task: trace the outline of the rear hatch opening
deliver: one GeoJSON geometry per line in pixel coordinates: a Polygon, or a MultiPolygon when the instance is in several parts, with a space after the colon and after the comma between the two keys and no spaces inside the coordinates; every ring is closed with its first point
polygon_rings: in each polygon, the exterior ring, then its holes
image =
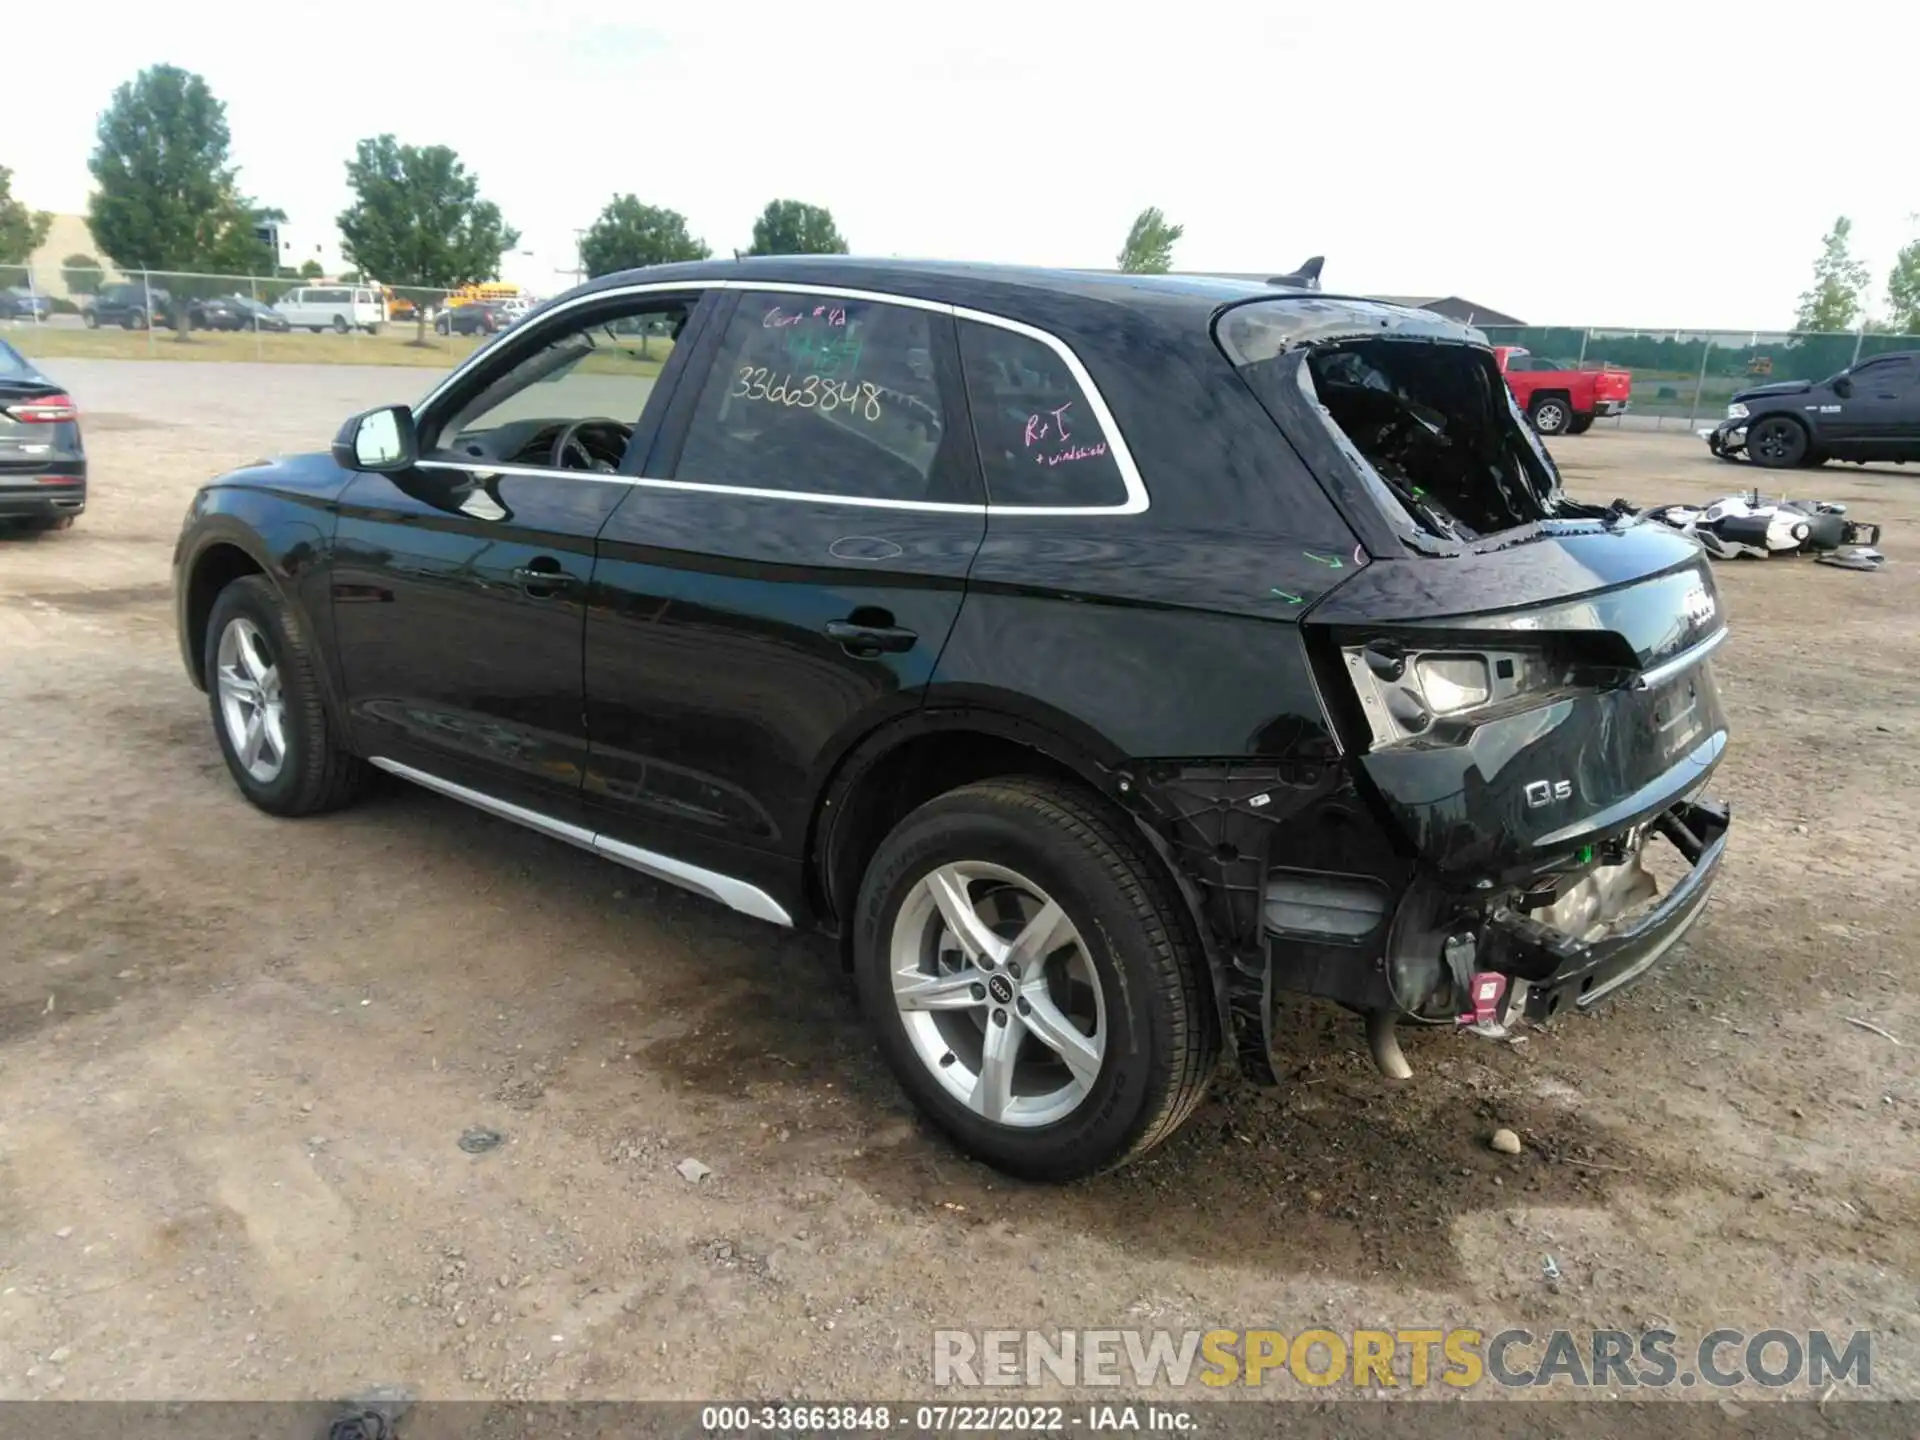
{"type": "Polygon", "coordinates": [[[1568,498],[1552,460],[1520,413],[1484,336],[1445,318],[1365,301],[1297,296],[1232,307],[1216,321],[1217,340],[1350,520],[1358,522],[1366,548],[1379,559],[1403,553],[1452,554],[1512,531],[1554,521],[1599,522],[1613,512],[1568,498]]]}
{"type": "Polygon", "coordinates": [[[1540,521],[1589,512],[1565,500],[1552,464],[1515,411],[1511,396],[1490,355],[1466,345],[1414,340],[1369,339],[1313,348],[1299,372],[1299,381],[1364,477],[1377,485],[1376,496],[1401,527],[1439,539],[1469,544],[1496,533],[1540,521]]]}

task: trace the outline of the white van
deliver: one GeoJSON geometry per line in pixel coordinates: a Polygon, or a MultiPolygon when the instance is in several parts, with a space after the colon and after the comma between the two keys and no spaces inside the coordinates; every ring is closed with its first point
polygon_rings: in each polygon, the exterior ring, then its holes
{"type": "Polygon", "coordinates": [[[273,308],[287,319],[291,327],[309,329],[318,333],[328,328],[342,334],[358,328],[369,334],[377,334],[387,317],[379,291],[368,287],[343,285],[331,286],[317,285],[292,290],[275,302],[273,308]]]}

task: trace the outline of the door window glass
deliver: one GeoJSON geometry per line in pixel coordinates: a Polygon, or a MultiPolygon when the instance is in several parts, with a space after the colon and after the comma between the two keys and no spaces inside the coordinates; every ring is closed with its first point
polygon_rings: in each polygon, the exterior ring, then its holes
{"type": "Polygon", "coordinates": [[[1895,396],[1903,396],[1912,389],[1916,376],[1920,374],[1913,361],[1904,357],[1899,359],[1879,360],[1863,366],[1852,374],[1856,393],[1895,396]]]}
{"type": "Polygon", "coordinates": [[[989,503],[997,507],[1118,507],[1129,497],[1117,460],[1086,396],[1061,355],[1049,346],[1024,334],[977,322],[961,322],[960,344],[969,404],[989,503]]]}
{"type": "Polygon", "coordinates": [[[946,420],[932,352],[938,315],[915,307],[812,294],[750,293],[742,294],[696,404],[675,473],[678,479],[751,488],[910,502],[965,502],[973,498],[940,460],[946,420]]]}
{"type": "Polygon", "coordinates": [[[434,434],[421,434],[422,452],[433,458],[611,472],[617,469],[665,362],[695,302],[685,298],[639,300],[615,315],[602,313],[527,344],[510,342],[512,358],[434,434]]]}

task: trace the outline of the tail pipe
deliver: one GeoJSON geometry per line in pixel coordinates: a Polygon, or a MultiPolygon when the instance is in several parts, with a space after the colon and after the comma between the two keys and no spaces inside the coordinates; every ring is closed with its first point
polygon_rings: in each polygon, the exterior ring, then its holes
{"type": "Polygon", "coordinates": [[[1401,1081],[1411,1079],[1413,1072],[1398,1043],[1396,1027],[1399,1011],[1389,1007],[1380,1007],[1367,1012],[1366,1035],[1370,1056],[1377,1067],[1386,1078],[1401,1081]]]}

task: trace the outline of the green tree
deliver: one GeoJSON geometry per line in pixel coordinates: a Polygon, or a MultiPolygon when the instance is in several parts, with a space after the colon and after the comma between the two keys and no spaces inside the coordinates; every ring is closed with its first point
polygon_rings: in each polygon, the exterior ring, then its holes
{"type": "MultiPolygon", "coordinates": [[[[519,233],[505,223],[497,204],[480,198],[478,179],[447,146],[419,147],[399,144],[391,133],[358,142],[355,158],[347,163],[348,177],[357,199],[337,219],[348,261],[363,274],[390,283],[448,290],[497,276],[501,256],[519,243],[519,233]]],[[[426,344],[426,305],[416,304],[416,345],[426,344]]]]}
{"type": "Polygon", "coordinates": [[[777,199],[770,202],[754,224],[752,242],[745,254],[752,255],[847,254],[849,245],[840,234],[828,209],[800,201],[777,199]]]}
{"type": "Polygon", "coordinates": [[[1911,335],[1920,334],[1920,238],[1916,238],[1903,247],[1898,253],[1887,280],[1890,327],[1895,333],[1911,335]]]}
{"type": "Polygon", "coordinates": [[[310,257],[301,264],[298,273],[301,279],[313,280],[322,278],[324,272],[322,267],[317,260],[310,257]]]}
{"type": "Polygon", "coordinates": [[[1840,332],[1854,329],[1862,315],[1864,294],[1870,278],[1867,266],[1850,255],[1851,220],[1841,215],[1822,242],[1822,253],[1815,262],[1813,286],[1801,295],[1794,328],[1801,331],[1840,332]]]}
{"type": "Polygon", "coordinates": [[[703,240],[689,234],[685,217],[675,210],[644,205],[632,193],[617,195],[607,204],[580,241],[580,261],[589,278],[634,268],[708,258],[711,252],[703,240]]]}
{"type": "Polygon", "coordinates": [[[76,295],[96,295],[102,286],[101,264],[97,258],[84,252],[76,252],[66,256],[62,263],[63,280],[69,292],[76,295]]]}
{"type": "Polygon", "coordinates": [[[1167,273],[1171,267],[1173,246],[1184,234],[1184,227],[1167,222],[1162,211],[1156,207],[1149,207],[1142,210],[1133,221],[1118,259],[1118,269],[1128,273],[1167,273]]]}
{"type": "MultiPolygon", "coordinates": [[[[117,88],[97,127],[98,144],[88,165],[97,185],[89,203],[89,228],[104,251],[122,269],[229,273],[257,269],[265,258],[229,159],[230,137],[224,107],[199,75],[165,64],[148,68],[117,88]]],[[[185,300],[199,282],[185,275],[168,275],[163,282],[178,300],[185,300]]],[[[176,304],[176,339],[187,340],[189,327],[183,304],[176,304]]]]}
{"type": "Polygon", "coordinates": [[[0,165],[0,264],[24,265],[44,240],[52,221],[52,216],[47,212],[32,210],[11,195],[12,170],[0,165]]]}

